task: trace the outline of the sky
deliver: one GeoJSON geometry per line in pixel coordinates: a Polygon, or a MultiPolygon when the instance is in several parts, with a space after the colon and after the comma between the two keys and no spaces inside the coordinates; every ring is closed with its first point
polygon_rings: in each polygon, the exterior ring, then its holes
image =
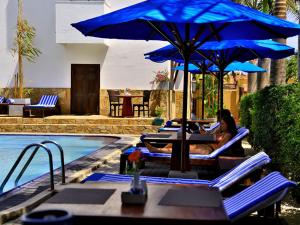
{"type": "MultiPolygon", "coordinates": [[[[295,37],[288,38],[287,41],[287,45],[288,45],[295,48],[297,52],[298,46],[298,36],[293,36],[295,37]]],[[[287,16],[288,20],[292,22],[297,23],[297,21],[292,15],[288,14],[287,16]]]]}

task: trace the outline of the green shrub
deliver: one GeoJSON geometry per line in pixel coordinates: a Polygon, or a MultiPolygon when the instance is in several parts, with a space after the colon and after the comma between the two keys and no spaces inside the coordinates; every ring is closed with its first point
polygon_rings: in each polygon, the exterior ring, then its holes
{"type": "Polygon", "coordinates": [[[280,169],[285,173],[292,176],[294,179],[299,180],[300,176],[300,100],[300,83],[282,86],[271,86],[265,88],[254,95],[253,101],[252,124],[250,124],[251,129],[253,132],[253,146],[263,149],[269,154],[272,159],[272,162],[280,166],[280,169]]]}
{"type": "Polygon", "coordinates": [[[242,97],[240,105],[240,125],[245,127],[249,129],[250,131],[250,132],[247,139],[249,143],[253,146],[253,133],[251,129],[252,123],[252,117],[253,105],[253,101],[255,94],[249,94],[247,95],[242,97]]]}

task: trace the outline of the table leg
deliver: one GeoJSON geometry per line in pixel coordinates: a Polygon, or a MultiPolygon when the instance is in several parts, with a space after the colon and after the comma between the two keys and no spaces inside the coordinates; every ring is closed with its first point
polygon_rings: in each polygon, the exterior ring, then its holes
{"type": "Polygon", "coordinates": [[[132,102],[131,97],[124,97],[123,100],[122,115],[122,117],[133,117],[134,115],[132,106],[132,102]]]}
{"type": "MultiPolygon", "coordinates": [[[[172,150],[171,161],[170,170],[181,170],[181,144],[173,144],[172,146],[172,150]]],[[[189,152],[189,145],[187,145],[184,163],[184,168],[182,168],[186,171],[189,171],[190,169],[189,152]]]]}

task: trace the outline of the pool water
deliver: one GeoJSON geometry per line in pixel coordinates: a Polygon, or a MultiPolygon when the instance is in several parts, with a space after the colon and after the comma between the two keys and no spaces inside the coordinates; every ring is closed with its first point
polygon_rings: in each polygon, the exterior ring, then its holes
{"type": "MultiPolygon", "coordinates": [[[[101,148],[106,145],[116,141],[118,138],[98,136],[77,136],[55,135],[0,135],[0,186],[22,150],[28,145],[34,143],[39,143],[45,140],[51,140],[61,145],[64,151],[64,159],[66,164],[91,153],[101,148]]],[[[19,182],[18,185],[21,185],[42,175],[49,172],[49,160],[46,151],[42,150],[39,150],[19,182]]],[[[26,162],[34,148],[28,151],[5,187],[4,192],[14,188],[14,182],[19,173],[18,173],[26,162]]],[[[52,150],[53,160],[53,164],[55,169],[60,167],[60,155],[57,147],[52,144],[46,144],[46,146],[52,150]]]]}

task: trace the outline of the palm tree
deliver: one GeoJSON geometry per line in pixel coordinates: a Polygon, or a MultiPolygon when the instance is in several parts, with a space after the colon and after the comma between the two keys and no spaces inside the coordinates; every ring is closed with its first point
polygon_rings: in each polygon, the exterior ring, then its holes
{"type": "MultiPolygon", "coordinates": [[[[285,59],[281,59],[277,60],[272,60],[271,65],[270,84],[278,85],[281,84],[285,83],[286,77],[285,63],[285,59]]],[[[282,19],[286,19],[287,5],[287,0],[275,0],[274,15],[274,16],[278,17],[282,19]]],[[[275,39],[273,40],[284,44],[286,44],[286,39],[281,38],[279,39],[275,39]]]]}
{"type": "MultiPolygon", "coordinates": [[[[269,75],[270,68],[269,70],[270,64],[270,59],[266,58],[264,59],[258,59],[258,63],[257,61],[258,66],[263,67],[268,72],[261,73],[263,72],[249,74],[248,77],[248,91],[251,92],[255,92],[256,90],[260,90],[262,89],[269,84],[269,80],[270,74],[269,75]]],[[[235,2],[245,5],[252,8],[263,12],[268,14],[272,14],[272,12],[274,1],[272,0],[235,0],[235,2]]]]}
{"type": "Polygon", "coordinates": [[[15,78],[15,96],[21,98],[23,97],[23,80],[24,76],[23,71],[23,57],[25,57],[28,61],[33,62],[34,62],[35,58],[41,53],[39,49],[35,48],[33,45],[33,41],[36,35],[35,28],[29,25],[28,21],[24,19],[23,18],[23,0],[18,0],[18,9],[17,28],[17,32],[14,45],[15,47],[12,49],[14,53],[18,52],[18,73],[15,78]]]}
{"type": "MultiPolygon", "coordinates": [[[[288,11],[294,15],[296,15],[296,18],[299,18],[298,13],[297,6],[294,0],[234,0],[234,1],[247,6],[261,11],[265,13],[273,15],[286,20],[286,11],[288,11]]],[[[257,91],[263,88],[270,83],[273,84],[280,84],[285,82],[285,59],[281,60],[274,60],[275,63],[272,63],[271,70],[271,76],[268,76],[269,73],[258,73],[257,82],[257,91]]],[[[258,64],[264,68],[269,72],[270,59],[259,59],[258,64]]],[[[285,44],[285,39],[277,39],[274,41],[278,41],[285,44]]]]}

